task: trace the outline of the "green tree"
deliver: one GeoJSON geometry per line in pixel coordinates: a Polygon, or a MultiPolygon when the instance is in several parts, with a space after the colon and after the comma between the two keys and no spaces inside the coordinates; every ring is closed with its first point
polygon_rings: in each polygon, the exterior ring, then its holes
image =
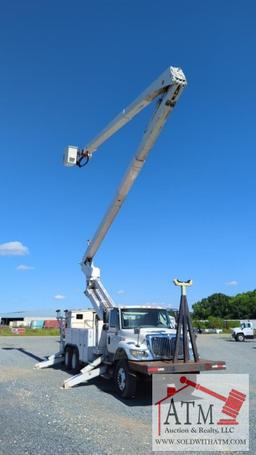
{"type": "Polygon", "coordinates": [[[216,293],[196,303],[192,306],[193,310],[193,317],[197,319],[208,319],[210,316],[223,318],[229,316],[230,310],[230,297],[224,294],[216,293]]]}
{"type": "Polygon", "coordinates": [[[193,319],[199,319],[208,320],[210,317],[228,319],[256,319],[256,290],[238,294],[232,297],[220,293],[216,293],[195,303],[192,307],[193,309],[193,319]]]}

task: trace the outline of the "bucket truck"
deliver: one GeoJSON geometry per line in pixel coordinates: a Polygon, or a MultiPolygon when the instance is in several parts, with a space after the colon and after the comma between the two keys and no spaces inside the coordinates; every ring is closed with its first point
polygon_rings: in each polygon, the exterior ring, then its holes
{"type": "MultiPolygon", "coordinates": [[[[136,379],[148,377],[155,373],[199,372],[203,370],[224,369],[226,364],[222,361],[200,360],[197,350],[184,291],[182,294],[181,309],[176,329],[170,319],[167,308],[148,306],[117,306],[102,283],[99,268],[94,265],[93,260],[103,240],[119,211],[128,193],[144,165],[148,155],[166,121],[176,104],[187,84],[184,73],[180,68],[168,67],[139,97],[126,108],[93,140],[85,147],[67,146],[64,156],[64,164],[70,167],[75,166],[84,167],[103,143],[152,102],[156,100],[156,108],[136,153],[122,181],[115,197],[93,238],[89,244],[81,262],[81,267],[86,279],[85,294],[91,302],[92,309],[66,311],[63,317],[58,311],[58,319],[60,323],[60,351],[35,366],[41,369],[64,361],[66,369],[78,373],[64,381],[64,388],[69,388],[98,376],[102,376],[114,380],[117,393],[123,398],[135,395],[136,379]]],[[[175,279],[175,284],[181,286],[183,292],[192,282],[182,283],[175,279]]]]}

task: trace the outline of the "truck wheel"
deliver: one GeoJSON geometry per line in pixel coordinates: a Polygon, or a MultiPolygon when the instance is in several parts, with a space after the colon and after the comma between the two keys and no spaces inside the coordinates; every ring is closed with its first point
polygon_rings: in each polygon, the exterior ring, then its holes
{"type": "Polygon", "coordinates": [[[77,349],[75,348],[73,348],[71,354],[71,368],[73,372],[78,372],[80,370],[79,365],[80,365],[79,358],[79,354],[77,349]]]}
{"type": "Polygon", "coordinates": [[[128,398],[134,396],[136,391],[136,377],[130,373],[128,368],[127,361],[123,359],[119,361],[118,361],[115,369],[115,373],[114,377],[115,381],[115,385],[116,391],[119,396],[123,398],[128,398]]]}
{"type": "Polygon", "coordinates": [[[238,335],[237,333],[236,340],[240,342],[244,341],[245,337],[243,333],[239,333],[238,335]]]}
{"type": "Polygon", "coordinates": [[[65,369],[68,371],[72,370],[71,369],[72,352],[72,351],[71,347],[67,347],[65,350],[64,357],[64,361],[65,369]]]}

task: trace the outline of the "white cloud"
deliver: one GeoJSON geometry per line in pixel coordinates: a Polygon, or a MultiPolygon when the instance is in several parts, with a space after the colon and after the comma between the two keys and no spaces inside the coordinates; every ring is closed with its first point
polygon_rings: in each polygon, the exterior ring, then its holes
{"type": "Polygon", "coordinates": [[[35,268],[32,266],[27,265],[21,264],[17,266],[16,269],[16,270],[21,271],[33,270],[35,268]]]}
{"type": "Polygon", "coordinates": [[[58,294],[53,297],[55,300],[64,300],[66,297],[65,296],[61,294],[58,294]]]}
{"type": "Polygon", "coordinates": [[[29,253],[29,249],[20,242],[18,241],[13,241],[9,242],[0,244],[0,256],[21,256],[28,255],[29,253]]]}
{"type": "Polygon", "coordinates": [[[116,292],[118,293],[116,294],[121,295],[125,294],[125,290],[121,289],[116,292]]]}
{"type": "Polygon", "coordinates": [[[229,280],[231,281],[227,281],[225,284],[228,286],[237,286],[238,285],[238,281],[234,280],[229,280]]]}

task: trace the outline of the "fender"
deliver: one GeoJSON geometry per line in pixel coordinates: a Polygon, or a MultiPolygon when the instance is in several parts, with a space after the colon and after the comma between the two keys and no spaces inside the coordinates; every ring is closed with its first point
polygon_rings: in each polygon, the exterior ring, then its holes
{"type": "Polygon", "coordinates": [[[115,353],[114,358],[114,362],[124,359],[127,360],[128,358],[127,354],[124,348],[122,347],[118,347],[117,351],[115,353]]]}

